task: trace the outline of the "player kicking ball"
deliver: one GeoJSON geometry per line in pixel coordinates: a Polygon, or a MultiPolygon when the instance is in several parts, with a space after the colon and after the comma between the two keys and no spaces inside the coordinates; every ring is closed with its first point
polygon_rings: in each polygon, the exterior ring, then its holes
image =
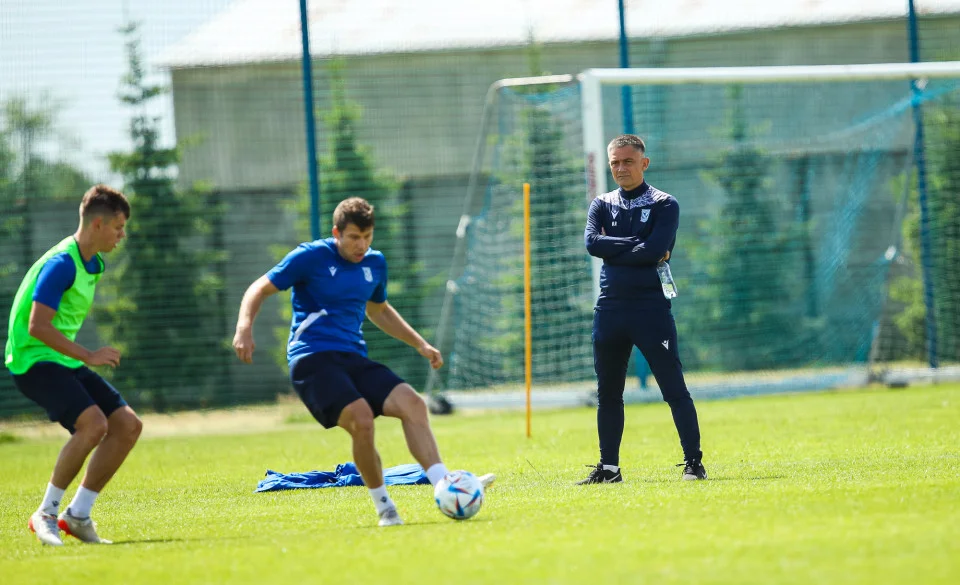
{"type": "MultiPolygon", "coordinates": [[[[374,442],[374,418],[381,415],[400,418],[407,446],[434,486],[449,472],[441,460],[425,402],[411,387],[386,366],[368,359],[362,332],[364,315],[386,333],[410,345],[436,369],[444,365],[441,353],[421,337],[387,301],[387,265],[382,253],[371,248],[374,229],[374,208],[365,199],[354,197],[342,201],[333,212],[333,237],[301,244],[270,271],[250,285],[242,298],[233,346],[240,361],[251,363],[254,350],[253,323],[264,299],[282,290],[293,289],[291,297],[293,317],[286,351],[293,388],[314,417],[325,429],[339,426],[351,435],[354,461],[376,507],[380,526],[401,525],[402,521],[386,489],[381,461],[374,442]]],[[[493,473],[480,477],[485,488],[495,480],[493,473]]]]}

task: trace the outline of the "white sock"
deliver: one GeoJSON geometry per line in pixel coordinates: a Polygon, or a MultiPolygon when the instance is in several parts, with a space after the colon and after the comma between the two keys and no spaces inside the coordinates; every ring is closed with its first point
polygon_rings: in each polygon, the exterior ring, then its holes
{"type": "Polygon", "coordinates": [[[82,486],[80,486],[73,499],[69,505],[68,509],[71,515],[77,518],[88,518],[90,514],[93,505],[98,495],[98,492],[94,492],[82,486]]]}
{"type": "Polygon", "coordinates": [[[438,463],[431,466],[426,471],[426,475],[431,484],[431,485],[435,485],[449,472],[443,463],[438,463]]]}
{"type": "Polygon", "coordinates": [[[59,507],[66,490],[58,488],[49,482],[42,502],[39,510],[45,513],[56,516],[59,511],[59,507]]]}
{"type": "Polygon", "coordinates": [[[379,488],[373,488],[368,490],[377,510],[378,514],[382,513],[385,510],[396,506],[395,505],[388,495],[385,484],[380,486],[379,488]]]}
{"type": "Polygon", "coordinates": [[[609,465],[603,465],[603,469],[615,472],[615,473],[619,471],[619,466],[609,465]]]}

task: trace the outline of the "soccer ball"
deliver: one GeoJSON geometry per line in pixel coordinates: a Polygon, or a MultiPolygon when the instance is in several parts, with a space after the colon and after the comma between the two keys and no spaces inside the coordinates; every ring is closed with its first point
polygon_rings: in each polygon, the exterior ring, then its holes
{"type": "Polygon", "coordinates": [[[477,477],[467,471],[460,470],[450,472],[437,483],[434,490],[435,500],[440,511],[448,517],[458,520],[469,519],[478,513],[482,505],[484,497],[483,486],[477,477]]]}

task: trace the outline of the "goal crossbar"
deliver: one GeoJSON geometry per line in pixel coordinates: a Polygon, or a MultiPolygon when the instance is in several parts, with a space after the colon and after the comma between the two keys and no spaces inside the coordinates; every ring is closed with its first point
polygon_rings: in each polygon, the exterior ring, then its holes
{"type": "Polygon", "coordinates": [[[870,80],[883,81],[909,80],[923,78],[960,77],[960,61],[941,62],[864,64],[809,66],[710,67],[686,68],[635,68],[629,69],[607,68],[596,68],[583,71],[579,76],[581,83],[590,83],[594,81],[602,85],[621,84],[650,84],[665,85],[669,84],[744,83],[767,83],[870,80]]]}
{"type": "MultiPolygon", "coordinates": [[[[676,85],[796,83],[811,82],[910,81],[938,78],[960,78],[960,61],[939,62],[860,64],[804,66],[709,67],[673,68],[596,68],[584,70],[578,77],[581,91],[582,123],[587,202],[603,192],[607,173],[606,138],[603,131],[604,125],[602,86],[619,85],[676,85]]],[[[601,262],[594,258],[593,267],[594,292],[599,295],[599,273],[601,262]]]]}

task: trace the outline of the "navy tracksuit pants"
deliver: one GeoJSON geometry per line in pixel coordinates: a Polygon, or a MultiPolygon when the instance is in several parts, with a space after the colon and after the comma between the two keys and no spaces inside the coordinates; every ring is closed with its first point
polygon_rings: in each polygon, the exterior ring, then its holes
{"type": "Polygon", "coordinates": [[[686,461],[701,458],[699,426],[695,407],[684,380],[677,345],[677,331],[671,311],[667,308],[615,310],[598,307],[595,311],[592,336],[595,368],[598,380],[598,404],[597,419],[602,465],[619,465],[619,451],[624,425],[624,411],[623,394],[629,358],[634,345],[642,352],[661,391],[664,400],[670,407],[686,461]]]}

